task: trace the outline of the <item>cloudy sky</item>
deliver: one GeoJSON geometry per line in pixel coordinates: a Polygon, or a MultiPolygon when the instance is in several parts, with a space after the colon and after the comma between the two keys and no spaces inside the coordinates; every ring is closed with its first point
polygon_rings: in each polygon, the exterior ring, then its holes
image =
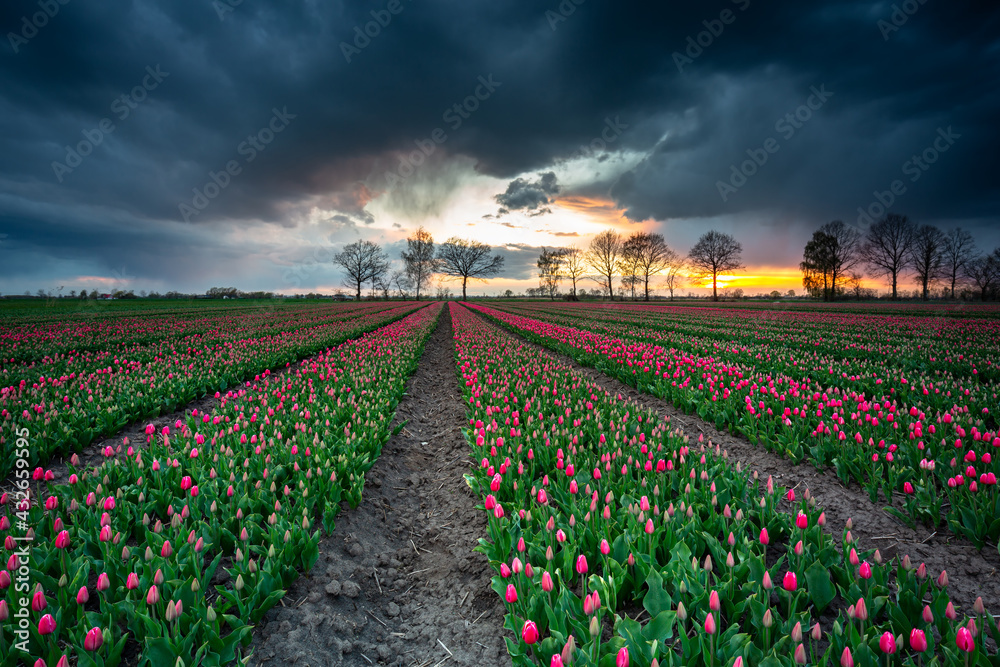
{"type": "Polygon", "coordinates": [[[584,245],[601,229],[658,231],[681,253],[709,228],[730,232],[743,243],[746,271],[734,284],[750,291],[802,288],[796,267],[811,231],[834,218],[865,228],[864,211],[879,213],[879,197],[916,221],[969,228],[985,250],[1000,245],[1000,7],[994,2],[915,0],[900,2],[749,0],[667,3],[597,1],[293,0],[140,0],[113,4],[94,0],[5,0],[0,12],[0,292],[65,288],[203,291],[212,285],[291,292],[337,289],[342,278],[328,260],[333,251],[361,237],[381,242],[395,259],[414,229],[423,224],[439,242],[452,235],[488,241],[508,258],[503,277],[470,291],[491,293],[534,286],[534,262],[541,247],[584,245]]]}

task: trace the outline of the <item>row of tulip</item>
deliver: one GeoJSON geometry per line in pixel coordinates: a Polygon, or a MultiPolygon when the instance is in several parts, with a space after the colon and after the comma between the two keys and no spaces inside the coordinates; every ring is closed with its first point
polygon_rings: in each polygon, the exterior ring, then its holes
{"type": "Polygon", "coordinates": [[[313,326],[324,319],[337,318],[387,308],[386,304],[373,302],[344,304],[302,303],[294,301],[278,301],[270,304],[232,302],[204,303],[184,308],[171,304],[137,302],[130,308],[100,313],[58,310],[43,318],[5,309],[0,333],[0,383],[16,384],[18,373],[32,375],[58,373],[66,363],[80,364],[86,360],[82,353],[122,352],[170,340],[186,345],[273,334],[305,326],[313,326]]]}
{"type": "Polygon", "coordinates": [[[773,358],[819,355],[848,366],[859,357],[876,359],[906,373],[928,371],[991,382],[1000,380],[996,341],[1000,338],[1000,320],[981,317],[950,317],[909,314],[847,314],[808,310],[786,311],[740,311],[723,308],[698,308],[659,305],[617,304],[588,305],[567,303],[535,303],[525,305],[511,304],[511,310],[530,316],[554,315],[553,321],[574,323],[583,328],[591,329],[604,323],[628,322],[645,331],[656,330],[672,346],[704,346],[708,341],[740,346],[768,344],[773,358]]]}
{"type": "Polygon", "coordinates": [[[170,427],[147,427],[147,443],[124,443],[96,469],[74,470],[67,485],[50,484],[51,475],[40,468],[21,486],[28,500],[6,494],[0,499],[0,538],[4,539],[5,569],[0,570],[0,665],[118,665],[125,654],[138,653],[139,665],[229,665],[249,642],[251,628],[283,595],[291,581],[312,566],[318,556],[319,524],[330,534],[341,502],[360,503],[364,476],[390,435],[392,415],[441,308],[433,305],[305,361],[280,376],[265,372],[222,396],[219,407],[203,414],[196,409],[170,427]]]}
{"type": "Polygon", "coordinates": [[[29,465],[45,464],[53,455],[68,454],[102,437],[116,433],[129,422],[147,419],[178,409],[197,398],[219,391],[271,368],[282,366],[405,316],[416,308],[415,302],[340,312],[339,306],[329,306],[305,319],[291,322],[277,334],[233,337],[228,329],[203,338],[197,334],[189,340],[169,340],[116,351],[110,341],[106,352],[82,352],[68,360],[61,357],[50,364],[35,364],[32,369],[45,373],[0,386],[0,478],[8,476],[17,460],[12,445],[15,433],[27,428],[37,440],[26,460],[29,465]]]}
{"type": "Polygon", "coordinates": [[[903,519],[938,524],[945,516],[952,530],[980,546],[1000,538],[1000,495],[996,483],[1000,462],[994,459],[1000,440],[993,415],[977,406],[996,399],[996,384],[903,375],[884,365],[868,361],[866,374],[833,373],[831,360],[809,358],[788,363],[752,344],[725,346],[702,341],[698,350],[692,344],[675,346],[660,331],[640,329],[628,321],[593,325],[594,332],[539,319],[481,307],[483,313],[533,339],[717,424],[737,430],[758,443],[797,462],[807,458],[818,467],[831,466],[845,484],[855,481],[867,489],[874,503],[880,491],[889,499],[901,498],[901,504],[892,510],[903,519]]]}
{"type": "Polygon", "coordinates": [[[466,481],[482,498],[490,537],[479,546],[497,572],[492,585],[507,604],[508,649],[516,665],[640,666],[663,665],[842,665],[997,664],[997,655],[988,649],[987,636],[1000,640],[1000,631],[980,604],[961,617],[947,595],[947,573],[930,577],[925,566],[908,561],[883,562],[878,551],[862,550],[852,537],[850,521],[837,540],[824,531],[825,515],[808,493],[785,492],[730,463],[716,445],[693,443],[653,413],[604,391],[547,356],[496,329],[464,307],[452,303],[457,362],[470,417],[467,434],[477,465],[466,481]]]}

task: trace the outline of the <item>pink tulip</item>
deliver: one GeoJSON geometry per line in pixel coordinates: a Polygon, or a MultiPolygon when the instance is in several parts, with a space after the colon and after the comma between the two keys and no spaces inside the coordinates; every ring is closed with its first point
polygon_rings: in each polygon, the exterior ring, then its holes
{"type": "Polygon", "coordinates": [[[0,570],[0,591],[6,590],[9,586],[11,582],[10,574],[5,570],[0,570]]]}
{"type": "Polygon", "coordinates": [[[33,611],[37,612],[41,611],[47,607],[47,601],[42,590],[36,590],[32,597],[31,607],[33,611]]]}
{"type": "Polygon", "coordinates": [[[800,512],[796,518],[796,524],[799,529],[805,530],[808,526],[808,517],[804,514],[800,512]]]}
{"type": "Polygon", "coordinates": [[[966,627],[960,627],[957,632],[956,637],[956,644],[960,650],[967,652],[972,652],[975,648],[975,644],[972,635],[966,627]]]}
{"type": "Polygon", "coordinates": [[[56,548],[62,549],[66,549],[70,544],[70,540],[68,531],[64,530],[57,535],[55,540],[55,544],[56,548]]]}
{"type": "Polygon", "coordinates": [[[617,654],[616,659],[616,667],[629,667],[629,653],[627,647],[622,647],[617,654]]]}
{"type": "Polygon", "coordinates": [[[766,528],[762,528],[760,532],[759,539],[760,544],[765,545],[765,546],[769,544],[769,537],[768,532],[766,528]]]}
{"type": "Polygon", "coordinates": [[[99,649],[103,643],[103,635],[101,629],[97,627],[95,627],[87,632],[84,643],[85,650],[90,651],[95,651],[99,649]]]}
{"type": "Polygon", "coordinates": [[[126,588],[129,590],[134,590],[138,588],[139,584],[138,575],[133,572],[128,575],[126,583],[126,588]]]}
{"type": "Polygon", "coordinates": [[[922,652],[927,650],[928,645],[924,631],[916,628],[911,630],[909,641],[910,647],[915,651],[922,652]]]}
{"type": "Polygon", "coordinates": [[[53,633],[56,628],[56,623],[51,614],[46,614],[39,620],[38,627],[38,633],[42,635],[47,635],[53,633]]]}
{"type": "Polygon", "coordinates": [[[585,555],[582,554],[577,557],[576,563],[576,570],[578,574],[585,574],[588,570],[588,566],[587,561],[585,555]]]}
{"type": "Polygon", "coordinates": [[[507,602],[512,604],[518,600],[517,593],[515,586],[512,584],[508,584],[505,597],[507,602]]]}
{"type": "Polygon", "coordinates": [[[713,613],[710,612],[707,616],[704,625],[705,634],[714,635],[717,629],[716,622],[713,613]]]}
{"type": "Polygon", "coordinates": [[[147,594],[146,599],[147,604],[151,606],[157,604],[160,599],[159,592],[157,587],[154,583],[149,589],[147,594]]]}
{"type": "Polygon", "coordinates": [[[709,601],[709,606],[711,611],[716,612],[720,611],[721,607],[720,600],[718,592],[713,590],[710,594],[709,601]]]}
{"type": "Polygon", "coordinates": [[[86,604],[89,600],[89,592],[86,586],[84,586],[79,589],[76,599],[78,604],[82,605],[86,604]]]}
{"type": "Polygon", "coordinates": [[[795,573],[789,571],[785,573],[783,580],[783,586],[786,591],[793,592],[797,589],[797,579],[795,573]]]}
{"type": "Polygon", "coordinates": [[[549,572],[545,571],[542,575],[542,587],[545,592],[551,592],[554,587],[554,583],[552,578],[549,572]]]}
{"type": "Polygon", "coordinates": [[[110,583],[109,578],[107,574],[102,572],[99,576],[96,587],[98,591],[104,591],[110,588],[110,583]]]}
{"type": "Polygon", "coordinates": [[[169,540],[164,542],[161,548],[161,556],[165,558],[169,558],[172,554],[172,548],[169,540]]]}
{"type": "Polygon", "coordinates": [[[535,644],[539,638],[539,632],[535,623],[528,619],[524,624],[522,630],[522,638],[525,643],[529,645],[535,644]]]}
{"type": "Polygon", "coordinates": [[[872,578],[872,569],[869,563],[866,561],[861,563],[859,567],[858,573],[861,578],[866,580],[872,578]]]}
{"type": "Polygon", "coordinates": [[[564,667],[564,664],[561,655],[558,653],[552,655],[550,663],[550,667],[564,667]]]}
{"type": "Polygon", "coordinates": [[[9,617],[9,608],[8,604],[5,599],[0,599],[0,622],[5,622],[9,617]]]}
{"type": "Polygon", "coordinates": [[[882,634],[879,642],[879,646],[883,653],[890,654],[894,654],[897,648],[895,638],[891,632],[886,632],[882,634]]]}

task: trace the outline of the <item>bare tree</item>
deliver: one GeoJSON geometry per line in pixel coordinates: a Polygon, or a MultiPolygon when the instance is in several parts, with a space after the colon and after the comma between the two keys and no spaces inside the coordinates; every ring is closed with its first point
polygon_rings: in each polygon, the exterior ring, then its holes
{"type": "Polygon", "coordinates": [[[860,232],[839,220],[835,220],[823,225],[819,230],[832,239],[829,269],[830,270],[831,296],[832,300],[836,299],[838,285],[846,279],[849,272],[857,266],[861,260],[860,255],[860,248],[863,240],[860,232]]]}
{"type": "Polygon", "coordinates": [[[664,274],[664,286],[668,290],[670,300],[673,301],[675,290],[679,289],[684,286],[684,273],[687,268],[687,258],[677,255],[675,260],[666,270],[664,274]]]}
{"type": "Polygon", "coordinates": [[[594,279],[601,285],[612,300],[614,299],[614,287],[613,280],[619,269],[623,246],[623,242],[620,235],[611,228],[598,234],[591,242],[585,256],[585,261],[597,275],[594,279]]]}
{"type": "Polygon", "coordinates": [[[688,255],[691,266],[698,276],[705,278],[712,277],[713,301],[718,301],[717,284],[718,274],[731,272],[744,268],[741,257],[742,247],[733,236],[713,230],[703,234],[688,255]]]}
{"type": "Polygon", "coordinates": [[[333,262],[343,268],[346,274],[345,279],[345,286],[355,288],[357,300],[361,300],[361,291],[364,284],[368,282],[373,282],[387,271],[389,265],[387,256],[381,247],[376,243],[366,240],[361,240],[347,245],[333,257],[333,262]]]}
{"type": "Polygon", "coordinates": [[[997,289],[1000,279],[1000,248],[996,248],[991,255],[982,255],[966,263],[965,275],[980,291],[982,301],[986,301],[997,289]]]}
{"type": "Polygon", "coordinates": [[[468,280],[485,280],[499,274],[503,267],[504,261],[503,255],[492,255],[492,248],[488,245],[475,240],[467,240],[453,237],[440,246],[437,258],[440,273],[451,278],[462,279],[462,300],[467,298],[466,291],[468,280]]]}
{"type": "Polygon", "coordinates": [[[413,284],[408,275],[405,269],[394,271],[390,279],[392,284],[395,288],[399,297],[403,299],[407,298],[410,291],[413,287],[413,284]]]}
{"type": "Polygon", "coordinates": [[[929,287],[943,277],[944,259],[943,253],[946,241],[944,235],[937,227],[930,225],[922,225],[915,231],[913,243],[910,254],[911,265],[921,288],[921,295],[923,300],[927,301],[929,297],[929,287]]]}
{"type": "Polygon", "coordinates": [[[916,230],[916,225],[904,215],[888,213],[869,228],[861,249],[861,256],[868,266],[869,274],[876,278],[882,277],[890,279],[893,299],[897,299],[899,275],[909,267],[916,230]]]}
{"type": "Polygon", "coordinates": [[[950,283],[950,296],[954,300],[957,282],[964,276],[965,267],[976,255],[976,244],[971,234],[960,228],[954,228],[946,232],[943,251],[943,273],[950,283]]]}
{"type": "Polygon", "coordinates": [[[407,249],[401,253],[407,275],[415,290],[415,298],[419,301],[421,290],[428,285],[433,275],[438,272],[439,263],[434,254],[434,243],[432,235],[421,226],[413,236],[407,238],[407,249]]]}
{"type": "Polygon", "coordinates": [[[673,265],[677,263],[678,254],[667,245],[662,235],[645,232],[636,232],[627,239],[623,246],[623,255],[634,264],[632,274],[639,278],[644,290],[644,301],[650,301],[650,278],[666,271],[673,265]]]}
{"type": "Polygon", "coordinates": [[[585,253],[575,246],[563,249],[564,254],[563,271],[566,278],[570,279],[572,286],[571,297],[574,301],[578,298],[577,293],[577,281],[585,275],[586,271],[585,253]]]}
{"type": "Polygon", "coordinates": [[[563,277],[563,267],[566,256],[566,251],[562,249],[549,250],[544,247],[536,263],[538,269],[540,285],[553,301],[558,291],[558,287],[559,283],[563,277]]]}

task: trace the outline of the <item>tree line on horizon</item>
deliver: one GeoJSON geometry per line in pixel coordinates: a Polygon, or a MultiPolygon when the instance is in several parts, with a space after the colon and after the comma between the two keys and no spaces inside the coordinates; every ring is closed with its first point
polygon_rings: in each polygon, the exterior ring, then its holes
{"type": "Polygon", "coordinates": [[[437,247],[431,234],[421,226],[413,235],[407,238],[407,248],[400,253],[404,268],[390,273],[390,260],[384,249],[373,241],[362,240],[346,245],[332,260],[345,271],[345,283],[356,290],[356,299],[361,299],[363,286],[370,284],[373,290],[388,298],[391,290],[395,289],[401,296],[414,290],[417,301],[436,275],[462,281],[462,299],[467,299],[467,286],[469,281],[484,280],[499,274],[504,264],[503,256],[493,253],[490,246],[479,241],[452,237],[437,247]]]}
{"type": "Polygon", "coordinates": [[[619,295],[623,300],[628,293],[635,301],[637,290],[644,301],[649,301],[655,277],[663,276],[663,287],[668,290],[671,298],[687,276],[712,281],[713,300],[718,300],[718,276],[743,268],[741,244],[731,235],[712,230],[702,235],[686,256],[668,246],[662,234],[640,231],[624,236],[611,228],[596,235],[586,250],[575,247],[543,249],[537,262],[540,284],[536,294],[554,299],[558,294],[559,283],[565,279],[571,281],[571,291],[566,297],[576,301],[582,294],[578,288],[578,281],[584,278],[598,282],[600,293],[614,300],[615,292],[615,277],[619,278],[619,295]]]}
{"type": "Polygon", "coordinates": [[[800,269],[803,275],[803,285],[812,296],[829,302],[852,292],[859,299],[867,295],[862,283],[864,276],[885,280],[891,285],[891,299],[898,299],[900,281],[911,273],[923,300],[928,300],[933,286],[944,285],[944,294],[954,299],[959,288],[964,290],[974,287],[982,301],[997,298],[1000,287],[1000,248],[996,248],[989,254],[980,252],[972,235],[958,226],[945,232],[931,224],[918,225],[905,215],[888,213],[863,232],[838,220],[827,223],[815,231],[805,247],[800,269]]]}

